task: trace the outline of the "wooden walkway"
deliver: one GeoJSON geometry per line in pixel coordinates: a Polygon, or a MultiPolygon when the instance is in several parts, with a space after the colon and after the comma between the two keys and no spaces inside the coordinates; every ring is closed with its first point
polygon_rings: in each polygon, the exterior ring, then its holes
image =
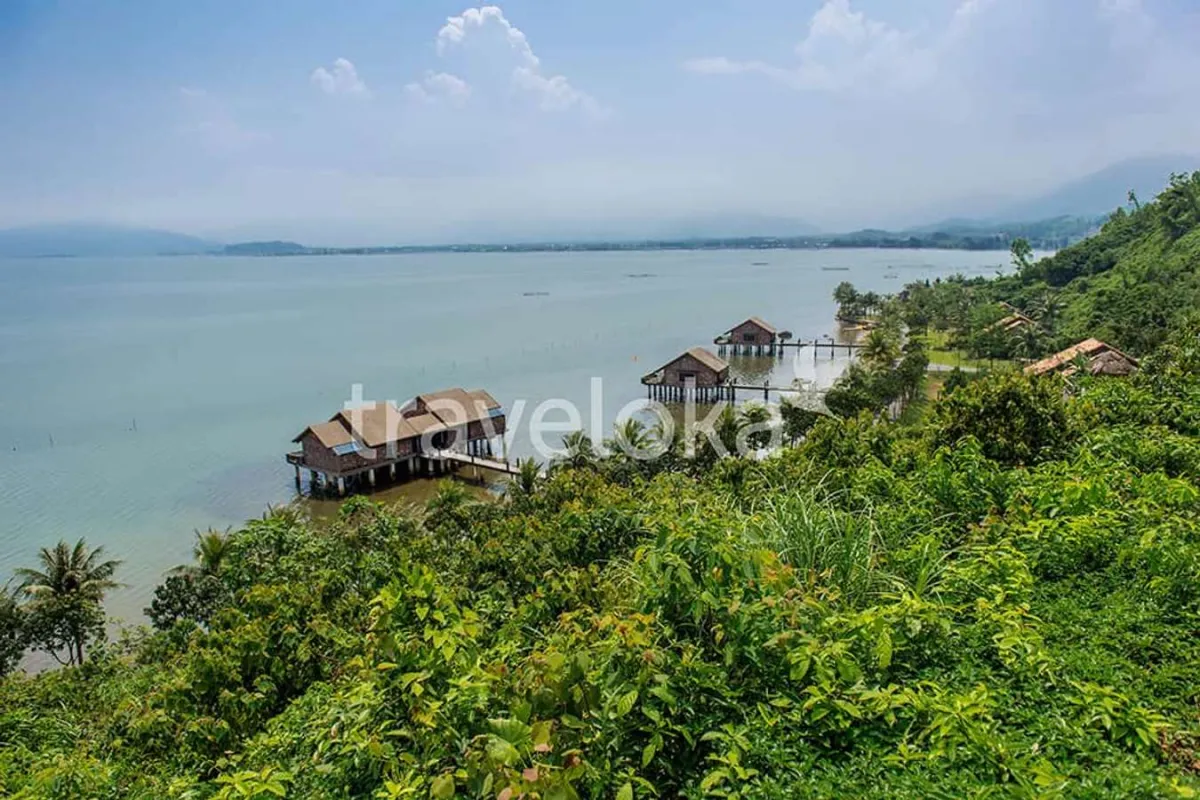
{"type": "Polygon", "coordinates": [[[436,459],[458,463],[505,474],[515,476],[520,474],[520,467],[504,461],[474,456],[454,451],[434,451],[428,456],[436,459]]]}

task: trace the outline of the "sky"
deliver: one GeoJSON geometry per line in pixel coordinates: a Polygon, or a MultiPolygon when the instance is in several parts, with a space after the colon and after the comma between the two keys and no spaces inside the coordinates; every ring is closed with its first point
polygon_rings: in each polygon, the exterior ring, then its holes
{"type": "Polygon", "coordinates": [[[429,0],[188,0],[2,0],[0,9],[0,227],[60,221],[90,221],[165,228],[225,240],[285,238],[316,245],[423,243],[667,230],[679,220],[766,216],[800,220],[828,230],[913,224],[984,209],[1002,199],[1033,194],[1125,158],[1196,150],[1200,130],[1200,4],[1192,0],[904,0],[509,0],[495,7],[429,0]]]}

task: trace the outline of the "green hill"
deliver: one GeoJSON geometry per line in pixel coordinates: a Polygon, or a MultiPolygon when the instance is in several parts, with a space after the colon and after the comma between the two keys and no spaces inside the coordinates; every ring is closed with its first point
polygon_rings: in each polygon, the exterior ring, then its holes
{"type": "Polygon", "coordinates": [[[1092,336],[1137,353],[1147,352],[1162,341],[1169,326],[1200,306],[1200,171],[1189,176],[1176,176],[1169,187],[1152,202],[1115,212],[1097,235],[1022,270],[1015,280],[998,282],[998,296],[1022,307],[1033,306],[1046,290],[1062,290],[1059,299],[1064,306],[1058,332],[1063,339],[1077,340],[1092,336]]]}

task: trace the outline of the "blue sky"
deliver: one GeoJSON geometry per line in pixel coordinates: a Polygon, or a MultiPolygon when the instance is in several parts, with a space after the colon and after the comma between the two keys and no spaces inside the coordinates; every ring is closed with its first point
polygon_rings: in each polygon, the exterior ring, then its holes
{"type": "Polygon", "coordinates": [[[3,0],[0,11],[0,226],[73,219],[151,225],[228,239],[277,237],[329,244],[429,241],[623,230],[685,218],[756,214],[803,219],[828,228],[902,224],[985,207],[996,198],[1031,193],[1129,156],[1195,151],[1200,132],[1200,4],[1187,0],[624,0],[605,2],[511,0],[498,6],[404,0],[309,1],[3,0]]]}

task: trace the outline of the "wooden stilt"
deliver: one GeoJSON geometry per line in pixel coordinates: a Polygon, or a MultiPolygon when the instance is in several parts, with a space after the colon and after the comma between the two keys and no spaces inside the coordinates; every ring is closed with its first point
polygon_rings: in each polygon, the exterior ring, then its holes
{"type": "Polygon", "coordinates": [[[345,496],[345,481],[344,477],[340,476],[337,479],[337,488],[339,496],[345,496]]]}
{"type": "Polygon", "coordinates": [[[376,472],[374,468],[368,470],[368,480],[371,487],[374,488],[376,485],[376,472]]]}

